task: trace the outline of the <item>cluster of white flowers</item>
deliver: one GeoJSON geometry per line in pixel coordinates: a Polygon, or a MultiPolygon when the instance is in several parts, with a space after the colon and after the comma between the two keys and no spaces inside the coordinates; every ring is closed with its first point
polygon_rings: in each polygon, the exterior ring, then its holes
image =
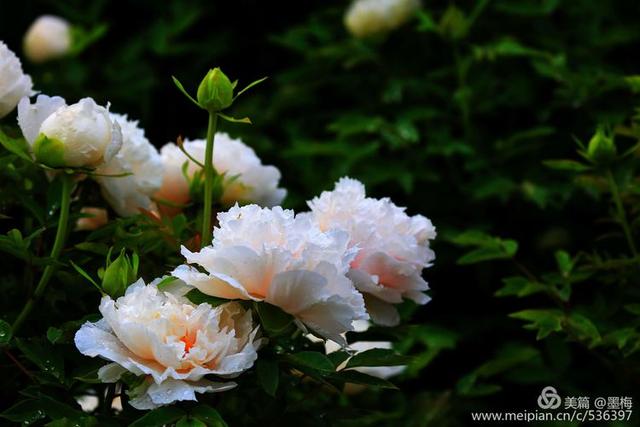
{"type": "MultiPolygon", "coordinates": [[[[216,133],[215,138],[213,164],[218,174],[225,174],[225,183],[221,201],[225,206],[230,206],[237,202],[250,202],[269,207],[279,205],[286,195],[286,190],[277,187],[281,176],[280,172],[276,167],[269,165],[263,165],[253,149],[237,139],[233,139],[225,133],[216,133]]],[[[190,198],[188,181],[201,168],[186,156],[184,152],[174,143],[169,143],[161,148],[161,155],[163,166],[163,181],[161,189],[155,196],[159,199],[171,202],[175,205],[183,205],[189,202],[190,198]],[[186,176],[183,172],[183,164],[187,163],[186,176]]],[[[204,163],[206,142],[202,139],[184,141],[183,148],[191,157],[200,163],[204,163]]],[[[166,209],[171,213],[176,210],[166,209]]]]}
{"type": "Polygon", "coordinates": [[[99,356],[113,362],[100,368],[98,375],[102,382],[117,382],[126,371],[144,377],[143,382],[130,392],[132,398],[131,405],[139,409],[150,409],[177,401],[197,399],[194,393],[217,392],[236,387],[234,382],[212,382],[203,377],[212,374],[222,378],[233,378],[252,366],[262,339],[257,338],[258,329],[253,323],[251,312],[243,309],[238,303],[230,302],[214,308],[205,303],[196,306],[180,295],[158,289],[158,280],[147,285],[140,280],[128,288],[125,295],[115,301],[107,296],[103,297],[99,308],[103,318],[96,323],[86,322],[76,334],[75,343],[80,352],[91,357],[99,356]]]}
{"type": "Polygon", "coordinates": [[[367,318],[363,299],[346,276],[356,252],[347,248],[348,235],[341,231],[323,232],[306,218],[294,215],[293,211],[280,208],[261,208],[255,205],[236,207],[218,215],[219,227],[215,228],[213,244],[194,254],[183,247],[182,252],[188,263],[200,266],[206,274],[189,265],[178,266],[172,274],[205,294],[224,298],[263,301],[279,307],[322,336],[344,344],[342,334],[353,329],[352,324],[354,320],[367,318]]]}
{"type": "Polygon", "coordinates": [[[20,61],[17,57],[7,46],[4,42],[0,41],[0,118],[5,116],[15,109],[20,99],[31,94],[32,90],[32,81],[30,77],[23,72],[22,66],[20,61]]]}
{"type": "MultiPolygon", "coordinates": [[[[428,242],[435,237],[435,229],[428,219],[420,215],[411,217],[389,200],[367,198],[362,183],[343,177],[332,192],[325,192],[308,203],[312,211],[299,214],[278,207],[264,208],[256,205],[236,206],[218,215],[218,224],[213,233],[213,243],[196,253],[182,247],[186,262],[171,273],[178,281],[172,292],[157,289],[157,281],[147,286],[140,281],[130,287],[124,296],[115,301],[108,297],[103,298],[100,309],[104,319],[97,323],[86,323],[76,336],[76,344],[82,353],[91,356],[100,356],[113,362],[100,370],[100,377],[104,382],[115,381],[126,371],[145,376],[144,383],[132,392],[132,404],[143,410],[179,400],[195,400],[195,393],[227,390],[233,383],[212,383],[202,377],[211,374],[222,378],[236,375],[252,366],[260,343],[250,313],[243,311],[238,303],[230,302],[213,309],[207,303],[196,306],[181,296],[192,287],[207,295],[224,299],[265,302],[278,307],[293,317],[299,327],[326,339],[328,352],[347,345],[345,332],[362,330],[362,323],[370,317],[376,323],[388,325],[397,324],[398,316],[393,305],[407,297],[420,304],[427,303],[426,284],[420,273],[435,258],[428,242]]],[[[360,368],[365,373],[385,378],[400,373],[403,367],[379,368],[360,368]]],[[[351,351],[359,352],[374,348],[392,348],[389,342],[357,342],[350,345],[351,351]]]]}
{"type": "MultiPolygon", "coordinates": [[[[102,382],[116,382],[127,372],[140,377],[138,385],[129,391],[133,407],[146,410],[181,400],[196,400],[196,393],[224,391],[236,385],[228,380],[253,366],[262,340],[247,305],[234,299],[274,305],[293,317],[298,328],[346,348],[346,332],[358,330],[358,324],[369,320],[388,327],[400,322],[395,305],[407,299],[423,305],[429,300],[422,272],[435,258],[429,242],[437,236],[431,221],[422,215],[410,216],[388,199],[367,198],[362,182],[342,177],[333,189],[308,202],[310,211],[296,214],[279,206],[287,192],[279,187],[280,173],[276,167],[263,164],[252,148],[222,132],[215,135],[213,166],[223,179],[221,203],[231,209],[218,214],[212,244],[196,252],[181,248],[186,262],[172,271],[172,281],[158,279],[147,286],[141,279],[130,286],[120,298],[103,297],[99,308],[103,318],[96,323],[86,322],[75,335],[75,345],[84,355],[110,360],[98,373],[102,382]],[[194,288],[207,295],[230,301],[218,306],[193,303],[183,295],[194,288]],[[216,383],[206,378],[209,374],[223,380],[216,383]]],[[[185,141],[181,148],[171,142],[158,151],[145,136],[144,130],[125,115],[113,114],[89,97],[69,106],[63,98],[40,95],[31,103],[31,79],[23,73],[18,58],[0,41],[0,118],[18,106],[18,123],[36,161],[50,168],[76,168],[78,173],[91,175],[100,184],[103,196],[119,216],[131,216],[143,210],[173,214],[190,201],[190,184],[205,162],[205,140],[185,141]]],[[[417,7],[418,1],[357,0],[347,17],[347,23],[358,36],[398,26],[417,7]]],[[[68,24],[46,17],[34,23],[25,40],[25,48],[35,62],[59,55],[68,47],[68,24]],[[48,33],[60,35],[60,40],[47,40],[48,33]]],[[[102,208],[84,207],[76,230],[90,230],[105,224],[109,216],[102,208]]],[[[354,352],[375,348],[391,348],[388,342],[361,342],[350,345],[354,352]]],[[[403,368],[385,369],[367,368],[369,373],[383,377],[396,374],[403,368]]]]}
{"type": "Polygon", "coordinates": [[[345,14],[344,21],[347,28],[353,35],[360,38],[378,34],[384,34],[400,26],[410,19],[420,6],[420,0],[355,0],[351,5],[345,14]]]}
{"type": "Polygon", "coordinates": [[[343,177],[331,192],[325,192],[308,203],[311,210],[308,214],[316,225],[323,231],[338,230],[346,231],[349,236],[349,247],[357,248],[358,252],[351,264],[351,269],[348,275],[365,297],[368,312],[375,323],[388,326],[396,325],[399,321],[399,316],[393,305],[401,302],[405,298],[410,299],[419,304],[425,304],[430,299],[422,292],[429,288],[421,275],[422,269],[430,266],[435,256],[429,245],[430,241],[436,237],[436,231],[430,220],[421,215],[408,216],[403,208],[399,208],[388,199],[375,199],[366,197],[364,185],[358,181],[343,177]]]}

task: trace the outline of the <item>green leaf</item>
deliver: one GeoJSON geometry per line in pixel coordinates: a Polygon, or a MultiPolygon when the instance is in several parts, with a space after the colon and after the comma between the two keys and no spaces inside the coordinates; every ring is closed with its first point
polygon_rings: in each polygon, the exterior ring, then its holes
{"type": "Polygon", "coordinates": [[[289,330],[293,323],[293,317],[277,307],[264,302],[255,302],[253,305],[255,311],[258,315],[262,326],[269,336],[277,336],[285,333],[289,330]]]}
{"type": "Polygon", "coordinates": [[[499,297],[510,296],[525,297],[533,294],[547,291],[547,287],[541,283],[533,282],[526,278],[519,276],[515,276],[502,279],[504,286],[494,294],[499,297]]]}
{"type": "Polygon", "coordinates": [[[11,340],[12,336],[12,327],[9,323],[5,321],[0,319],[0,344],[5,344],[9,342],[11,340]]]}
{"type": "Polygon", "coordinates": [[[581,341],[588,342],[590,347],[598,345],[602,339],[598,330],[594,323],[588,318],[576,312],[572,312],[567,319],[567,324],[566,328],[570,333],[581,341]]]}
{"type": "Polygon", "coordinates": [[[267,79],[268,79],[268,77],[264,77],[262,78],[257,80],[251,83],[241,90],[234,96],[234,100],[247,91],[253,87],[261,83],[267,79]]]}
{"type": "Polygon", "coordinates": [[[256,366],[258,381],[265,392],[271,396],[275,397],[279,382],[279,369],[277,361],[268,359],[258,359],[256,366]]]}
{"type": "Polygon", "coordinates": [[[344,362],[351,356],[348,352],[344,351],[336,351],[329,353],[327,356],[331,361],[335,367],[338,367],[344,362]]]}
{"type": "Polygon", "coordinates": [[[567,171],[578,172],[583,172],[587,171],[592,168],[589,166],[573,160],[562,159],[560,160],[549,160],[543,161],[543,164],[548,167],[555,170],[567,171]]]}
{"type": "MultiPolygon", "coordinates": [[[[204,303],[206,303],[214,307],[230,302],[230,300],[213,296],[207,295],[203,293],[197,289],[193,289],[184,296],[192,302],[197,305],[204,303]]],[[[165,286],[170,283],[174,281],[169,282],[165,282],[165,286]]]]}
{"type": "Polygon", "coordinates": [[[102,288],[87,272],[77,265],[71,260],[69,260],[69,261],[72,266],[76,271],[77,272],[94,286],[102,295],[106,295],[102,288]]]}
{"type": "Polygon", "coordinates": [[[285,356],[290,363],[322,372],[334,372],[335,368],[330,359],[323,353],[312,351],[304,351],[285,356]]]}
{"type": "Polygon", "coordinates": [[[64,332],[60,329],[55,327],[49,327],[46,334],[48,340],[53,344],[54,344],[62,337],[63,333],[64,332]]]}
{"type": "Polygon", "coordinates": [[[513,240],[502,240],[496,245],[482,247],[469,252],[458,259],[456,263],[463,265],[472,264],[485,261],[497,259],[508,259],[513,257],[517,251],[518,247],[518,243],[513,240]]]}
{"type": "Polygon", "coordinates": [[[529,310],[525,310],[510,314],[509,316],[518,319],[530,322],[524,326],[526,329],[537,330],[537,339],[539,340],[546,337],[553,332],[560,332],[562,328],[563,313],[559,310],[551,309],[533,309],[529,310]]]}
{"type": "Polygon", "coordinates": [[[230,122],[235,123],[252,124],[251,120],[247,117],[246,117],[239,119],[218,112],[217,115],[224,120],[230,122]]]}
{"type": "Polygon", "coordinates": [[[37,400],[24,400],[15,404],[0,414],[0,416],[11,421],[21,423],[25,425],[31,425],[47,416],[40,406],[40,402],[37,400]]]}
{"type": "Polygon", "coordinates": [[[21,352],[32,362],[38,366],[44,372],[52,375],[61,381],[64,377],[64,368],[62,355],[48,342],[41,339],[28,339],[16,338],[16,343],[21,352]]]}
{"type": "Polygon", "coordinates": [[[562,250],[558,250],[554,254],[558,268],[565,278],[573,270],[574,266],[574,262],[571,257],[567,252],[562,250]]]}
{"type": "Polygon", "coordinates": [[[227,423],[223,419],[217,410],[210,406],[205,404],[201,404],[196,407],[190,411],[190,415],[205,423],[209,427],[228,427],[227,423]]]}
{"type": "Polygon", "coordinates": [[[374,348],[354,355],[347,363],[345,368],[366,367],[392,366],[405,365],[411,362],[412,358],[410,357],[397,354],[394,350],[374,348]]]}
{"type": "Polygon", "coordinates": [[[95,427],[99,426],[99,422],[95,417],[91,416],[82,416],[75,418],[69,418],[67,417],[56,419],[46,424],[45,427],[95,427]]]}
{"type": "Polygon", "coordinates": [[[185,415],[185,412],[180,408],[173,406],[165,406],[153,410],[147,413],[143,416],[130,424],[130,427],[162,427],[177,421],[185,415]]]}
{"type": "Polygon", "coordinates": [[[345,383],[350,383],[364,385],[381,388],[394,389],[398,389],[394,384],[387,380],[376,377],[354,370],[343,370],[341,371],[330,375],[326,378],[339,381],[345,383]]]}
{"type": "Polygon", "coordinates": [[[172,76],[172,79],[177,88],[192,102],[197,106],[200,108],[202,108],[198,102],[190,95],[188,93],[185,89],[181,83],[176,77],[172,76]]]}
{"type": "Polygon", "coordinates": [[[29,162],[33,162],[30,153],[28,144],[24,138],[12,138],[7,135],[0,129],[0,144],[6,149],[10,152],[25,160],[29,162]]]}
{"type": "Polygon", "coordinates": [[[203,422],[197,419],[191,418],[186,416],[182,418],[176,423],[175,427],[206,427],[207,425],[203,422]]]}

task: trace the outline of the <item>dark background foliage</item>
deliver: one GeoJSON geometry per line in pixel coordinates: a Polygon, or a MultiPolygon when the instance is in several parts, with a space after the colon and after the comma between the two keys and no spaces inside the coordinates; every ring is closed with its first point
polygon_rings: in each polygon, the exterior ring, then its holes
{"type": "MultiPolygon", "coordinates": [[[[351,38],[342,23],[346,1],[279,2],[243,1],[79,1],[3,1],[0,5],[0,38],[19,53],[22,35],[34,18],[43,13],[55,13],[88,30],[105,23],[108,31],[78,56],[39,66],[24,64],[41,91],[74,100],[88,95],[112,104],[112,110],[137,118],[157,147],[181,135],[194,138],[205,132],[206,116],[195,110],[171,84],[171,74],[193,89],[210,67],[219,66],[241,85],[266,75],[270,79],[234,104],[234,116],[251,116],[253,126],[224,124],[222,129],[254,146],[264,161],[279,166],[290,193],[285,205],[301,210],[305,200],[332,186],[339,176],[349,175],[366,183],[371,196],[388,196],[411,213],[429,216],[439,230],[436,264],[424,274],[431,285],[433,301],[424,307],[403,306],[410,325],[393,332],[374,330],[372,336],[394,335],[400,350],[417,358],[398,382],[401,391],[369,391],[353,397],[324,396],[304,385],[276,401],[259,394],[253,402],[238,401],[233,391],[217,403],[231,425],[278,421],[285,425],[468,425],[471,410],[533,409],[541,388],[551,384],[568,396],[632,396],[638,388],[638,311],[639,260],[622,237],[607,173],[610,169],[619,188],[634,236],[638,213],[637,152],[603,169],[558,171],[542,163],[553,158],[579,160],[575,139],[587,143],[600,124],[616,131],[619,154],[633,146],[638,134],[633,118],[638,83],[625,78],[639,73],[640,3],[633,1],[552,0],[424,1],[422,12],[413,21],[389,35],[364,41],[351,38]],[[522,319],[535,324],[534,330],[522,329],[522,319]],[[511,291],[504,291],[506,277],[513,277],[511,291]]],[[[85,284],[77,285],[82,301],[64,302],[78,313],[56,310],[59,322],[78,319],[93,311],[99,295],[85,284]]],[[[15,384],[26,385],[19,372],[3,375],[2,404],[8,406],[15,401],[15,384]]],[[[24,294],[11,289],[1,298],[3,316],[12,319],[24,294]]],[[[35,315],[27,334],[42,334],[51,321],[35,315]]],[[[2,271],[15,271],[15,259],[1,259],[2,271]]],[[[14,369],[6,357],[1,369],[14,369]]]]}

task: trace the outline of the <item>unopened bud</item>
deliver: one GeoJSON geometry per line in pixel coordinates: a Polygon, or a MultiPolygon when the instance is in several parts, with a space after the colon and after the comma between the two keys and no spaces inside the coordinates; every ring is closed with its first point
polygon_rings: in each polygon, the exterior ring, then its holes
{"type": "Polygon", "coordinates": [[[210,70],[200,84],[197,93],[197,101],[201,107],[211,112],[216,112],[224,110],[232,104],[233,100],[233,85],[226,75],[218,67],[210,70]]]}

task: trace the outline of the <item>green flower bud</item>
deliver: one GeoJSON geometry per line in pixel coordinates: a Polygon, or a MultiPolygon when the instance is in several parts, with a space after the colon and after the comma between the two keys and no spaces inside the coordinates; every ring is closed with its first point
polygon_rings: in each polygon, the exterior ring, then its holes
{"type": "Polygon", "coordinates": [[[233,100],[233,85],[226,75],[218,67],[210,70],[200,84],[197,93],[197,100],[199,105],[203,108],[211,112],[218,112],[224,110],[232,104],[233,100]]]}
{"type": "Polygon", "coordinates": [[[102,276],[102,287],[105,293],[114,298],[116,298],[123,295],[127,287],[137,279],[137,258],[134,254],[133,261],[127,256],[123,250],[117,258],[113,262],[109,262],[102,276]]]}
{"type": "Polygon", "coordinates": [[[599,128],[589,142],[587,149],[587,155],[590,160],[597,164],[606,165],[610,163],[615,159],[617,152],[613,136],[609,135],[601,128],[599,128]]]}
{"type": "Polygon", "coordinates": [[[45,135],[41,133],[34,142],[33,151],[35,158],[38,162],[51,167],[65,167],[64,152],[64,144],[56,138],[49,138],[45,135]]]}

